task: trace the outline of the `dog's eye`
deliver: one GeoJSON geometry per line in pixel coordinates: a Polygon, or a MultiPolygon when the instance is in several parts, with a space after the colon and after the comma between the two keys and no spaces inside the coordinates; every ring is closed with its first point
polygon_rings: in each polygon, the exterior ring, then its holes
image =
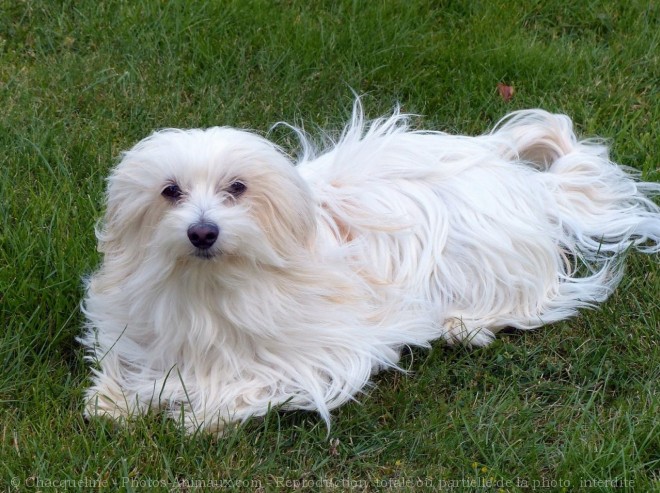
{"type": "Polygon", "coordinates": [[[163,189],[161,193],[162,196],[167,198],[171,200],[176,200],[180,198],[183,194],[183,193],[177,184],[170,184],[163,189]]]}
{"type": "Polygon", "coordinates": [[[246,185],[243,183],[239,181],[234,181],[236,182],[231,183],[227,190],[234,198],[238,197],[244,193],[247,189],[246,185]]]}

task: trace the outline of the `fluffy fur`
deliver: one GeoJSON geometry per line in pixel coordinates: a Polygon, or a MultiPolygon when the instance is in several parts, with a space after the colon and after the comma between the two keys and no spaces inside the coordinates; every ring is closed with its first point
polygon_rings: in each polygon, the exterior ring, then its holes
{"type": "Polygon", "coordinates": [[[427,346],[433,339],[484,346],[504,327],[530,329],[567,318],[606,299],[621,279],[624,254],[631,248],[653,254],[660,250],[660,208],[650,199],[660,192],[660,184],[640,182],[635,171],[610,162],[606,146],[595,140],[577,140],[568,117],[535,110],[511,113],[489,134],[471,138],[409,129],[409,116],[398,113],[365,123],[359,102],[339,141],[318,152],[303,134],[303,156],[296,164],[268,140],[249,132],[222,127],[199,130],[166,130],[154,133],[125,154],[108,179],[107,212],[97,234],[104,263],[89,280],[83,309],[88,321],[82,340],[93,363],[92,387],[87,392],[86,414],[124,418],[157,409],[183,419],[189,430],[220,431],[226,423],[266,413],[271,406],[317,411],[328,421],[330,410],[353,398],[379,369],[396,367],[402,346],[427,346]],[[213,223],[219,230],[211,247],[197,248],[189,237],[190,226],[213,223]]]}

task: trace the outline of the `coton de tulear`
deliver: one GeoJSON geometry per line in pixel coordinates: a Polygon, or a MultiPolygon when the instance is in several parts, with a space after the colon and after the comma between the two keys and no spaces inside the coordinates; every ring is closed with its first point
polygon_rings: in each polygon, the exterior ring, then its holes
{"type": "Polygon", "coordinates": [[[273,143],[251,132],[227,128],[158,131],[125,153],[108,180],[107,211],[97,233],[103,264],[88,281],[84,310],[88,323],[82,339],[93,365],[92,385],[87,394],[86,414],[125,418],[154,409],[183,419],[188,429],[220,432],[227,423],[265,414],[271,406],[318,411],[327,422],[330,410],[355,397],[378,369],[395,368],[403,346],[426,346],[435,339],[484,347],[505,327],[529,329],[571,317],[580,309],[606,300],[622,277],[623,258],[630,248],[653,254],[660,250],[660,209],[651,199],[660,192],[660,184],[640,182],[638,173],[609,161],[607,148],[597,140],[577,140],[568,117],[534,109],[508,114],[489,135],[470,137],[409,129],[409,116],[396,111],[391,116],[366,123],[358,100],[352,119],[337,142],[318,152],[301,132],[303,156],[295,162],[273,143]]]}

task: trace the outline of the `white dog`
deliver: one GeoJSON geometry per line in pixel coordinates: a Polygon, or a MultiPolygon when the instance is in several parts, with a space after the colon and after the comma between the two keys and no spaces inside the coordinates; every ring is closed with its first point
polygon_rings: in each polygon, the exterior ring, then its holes
{"type": "Polygon", "coordinates": [[[104,264],[89,280],[84,308],[89,324],[82,340],[94,365],[93,384],[87,394],[86,414],[124,418],[157,409],[183,421],[189,430],[221,431],[226,423],[266,413],[271,406],[318,411],[327,422],[330,410],[353,398],[379,369],[396,367],[402,346],[427,346],[433,339],[484,346],[504,327],[529,329],[568,318],[608,298],[622,276],[622,257],[631,247],[651,254],[660,251],[660,208],[650,199],[660,192],[660,184],[639,182],[634,171],[609,162],[607,148],[595,141],[577,141],[569,117],[535,110],[512,113],[487,135],[468,137],[408,129],[409,116],[396,112],[390,117],[364,123],[360,103],[338,142],[317,154],[301,132],[304,155],[296,164],[268,140],[249,132],[222,127],[205,130],[166,130],[154,133],[126,153],[108,180],[107,213],[97,234],[104,264]]]}

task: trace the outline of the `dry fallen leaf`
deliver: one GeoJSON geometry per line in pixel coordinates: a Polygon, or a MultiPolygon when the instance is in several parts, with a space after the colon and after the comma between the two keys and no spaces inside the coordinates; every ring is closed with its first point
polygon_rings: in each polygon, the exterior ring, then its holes
{"type": "Polygon", "coordinates": [[[499,94],[501,97],[505,102],[509,102],[513,97],[515,91],[513,86],[511,86],[501,83],[497,83],[497,87],[499,94]]]}

